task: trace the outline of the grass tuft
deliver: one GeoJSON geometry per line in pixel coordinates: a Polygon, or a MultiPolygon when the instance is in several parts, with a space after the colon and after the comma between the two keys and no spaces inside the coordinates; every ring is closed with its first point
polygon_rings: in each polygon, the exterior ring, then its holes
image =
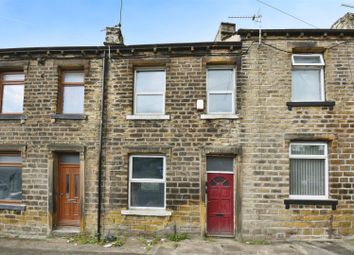
{"type": "Polygon", "coordinates": [[[174,234],[171,234],[166,237],[171,241],[175,242],[179,242],[187,239],[188,237],[186,233],[177,234],[178,233],[174,234]]]}

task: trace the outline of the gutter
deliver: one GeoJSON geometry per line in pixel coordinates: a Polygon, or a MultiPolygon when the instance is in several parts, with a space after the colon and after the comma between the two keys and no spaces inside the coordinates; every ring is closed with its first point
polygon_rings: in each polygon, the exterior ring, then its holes
{"type": "MultiPolygon", "coordinates": [[[[354,29],[262,29],[262,35],[265,36],[282,36],[286,37],[291,36],[297,37],[302,36],[330,36],[341,37],[345,36],[352,37],[354,36],[354,29]]],[[[236,33],[240,35],[241,36],[258,36],[260,30],[256,29],[239,29],[236,33]]]]}
{"type": "Polygon", "coordinates": [[[97,209],[98,207],[97,214],[97,237],[99,241],[101,238],[101,222],[102,200],[102,180],[103,182],[102,173],[102,162],[103,154],[102,150],[103,146],[103,129],[104,107],[105,92],[106,82],[106,69],[107,61],[106,52],[104,49],[103,53],[102,64],[102,82],[101,95],[100,114],[99,135],[99,149],[98,156],[99,154],[98,163],[98,200],[97,209]]]}
{"type": "MultiPolygon", "coordinates": [[[[192,48],[199,49],[226,49],[232,46],[237,49],[242,47],[242,42],[189,42],[185,43],[168,43],[148,44],[126,45],[110,45],[112,51],[117,51],[115,50],[131,52],[132,50],[147,51],[163,49],[178,51],[184,50],[192,48]]],[[[45,55],[54,54],[72,54],[76,53],[83,54],[99,54],[107,50],[105,46],[63,46],[61,47],[33,47],[11,48],[0,48],[0,55],[7,54],[47,54],[45,55]]]]}

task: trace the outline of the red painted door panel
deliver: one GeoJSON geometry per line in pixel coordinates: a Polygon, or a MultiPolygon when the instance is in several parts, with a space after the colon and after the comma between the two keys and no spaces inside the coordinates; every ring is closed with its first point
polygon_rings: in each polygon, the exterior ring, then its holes
{"type": "Polygon", "coordinates": [[[61,225],[80,226],[80,170],[79,165],[69,164],[60,164],[59,167],[58,181],[57,208],[57,225],[61,225]]]}
{"type": "Polygon", "coordinates": [[[233,191],[233,174],[210,173],[208,174],[207,187],[207,230],[208,234],[221,235],[234,235],[234,224],[233,191]]]}

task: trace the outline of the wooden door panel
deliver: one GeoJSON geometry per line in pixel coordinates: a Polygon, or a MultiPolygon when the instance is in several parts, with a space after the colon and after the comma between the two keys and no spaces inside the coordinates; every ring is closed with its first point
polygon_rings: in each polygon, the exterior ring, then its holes
{"type": "Polygon", "coordinates": [[[208,174],[207,191],[207,230],[208,234],[223,235],[232,235],[234,232],[234,213],[233,200],[234,196],[233,183],[233,174],[228,174],[215,173],[211,174],[208,174]]]}
{"type": "Polygon", "coordinates": [[[57,225],[72,225],[79,226],[80,222],[80,170],[79,165],[69,164],[59,164],[58,173],[58,182],[57,217],[57,225]]]}

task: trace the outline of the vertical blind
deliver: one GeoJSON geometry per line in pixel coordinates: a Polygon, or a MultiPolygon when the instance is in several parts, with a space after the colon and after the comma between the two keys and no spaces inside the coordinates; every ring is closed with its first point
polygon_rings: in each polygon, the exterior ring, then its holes
{"type": "Polygon", "coordinates": [[[290,159],[290,194],[295,195],[311,195],[315,196],[325,195],[325,159],[290,159]]]}

